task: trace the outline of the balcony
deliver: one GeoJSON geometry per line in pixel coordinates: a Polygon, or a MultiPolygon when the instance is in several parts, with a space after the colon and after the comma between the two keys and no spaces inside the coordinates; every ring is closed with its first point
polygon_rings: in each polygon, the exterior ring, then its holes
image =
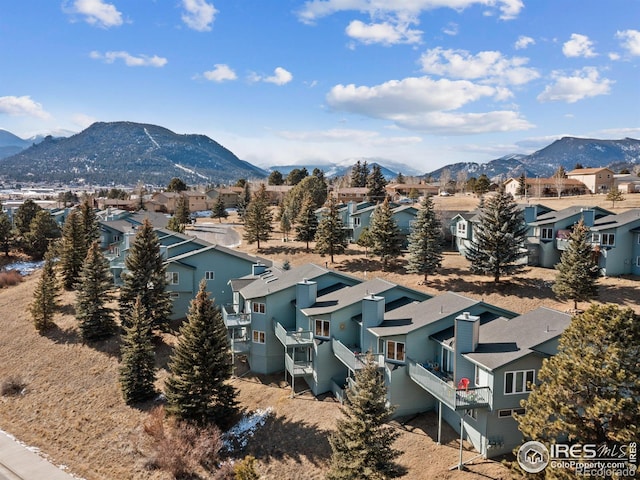
{"type": "Polygon", "coordinates": [[[337,400],[342,404],[343,404],[347,397],[347,390],[355,385],[355,380],[351,377],[346,378],[346,383],[342,380],[334,377],[331,381],[331,388],[332,392],[337,400]]]}
{"type": "Polygon", "coordinates": [[[311,361],[302,361],[296,360],[295,362],[289,354],[285,354],[285,367],[288,373],[293,377],[298,377],[307,375],[311,375],[313,372],[313,366],[311,361]]]}
{"type": "Polygon", "coordinates": [[[411,379],[437,399],[445,404],[450,408],[454,410],[461,410],[479,408],[491,408],[492,394],[489,387],[480,387],[464,389],[456,389],[452,383],[444,380],[424,367],[420,364],[410,359],[407,359],[407,371],[411,379]]]}
{"type": "MultiPolygon", "coordinates": [[[[353,372],[364,368],[366,364],[365,361],[367,354],[356,351],[352,350],[337,339],[332,338],[332,348],[335,356],[339,360],[353,372]]],[[[384,367],[384,358],[382,354],[372,354],[372,357],[379,367],[384,367]]]]}
{"type": "Polygon", "coordinates": [[[237,327],[247,326],[251,324],[251,315],[248,313],[240,313],[236,312],[237,305],[228,304],[223,306],[222,311],[223,316],[223,320],[225,324],[228,328],[237,327]]]}
{"type": "Polygon", "coordinates": [[[309,347],[313,345],[313,332],[304,330],[294,331],[288,331],[278,322],[274,322],[274,328],[276,336],[285,347],[309,347]]]}

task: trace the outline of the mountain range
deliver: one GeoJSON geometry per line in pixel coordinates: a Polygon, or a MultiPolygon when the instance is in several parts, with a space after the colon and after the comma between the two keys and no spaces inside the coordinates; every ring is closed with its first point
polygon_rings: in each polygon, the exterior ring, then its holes
{"type": "MultiPolygon", "coordinates": [[[[67,137],[46,136],[24,139],[4,130],[0,130],[0,180],[21,182],[42,182],[67,184],[132,185],[141,182],[146,184],[165,185],[174,177],[179,177],[189,184],[216,184],[233,183],[241,178],[255,179],[268,177],[269,171],[277,170],[286,176],[291,169],[304,167],[301,165],[275,166],[265,170],[240,159],[229,150],[205,135],[189,134],[177,134],[160,126],[123,121],[119,122],[97,122],[81,132],[67,137]]],[[[617,140],[605,140],[565,137],[529,155],[512,154],[484,163],[455,163],[421,175],[437,180],[446,168],[452,179],[456,179],[459,172],[465,172],[468,177],[477,177],[483,174],[494,180],[520,176],[523,172],[527,177],[550,177],[561,166],[569,172],[578,164],[584,167],[608,167],[617,172],[624,168],[632,169],[640,163],[640,140],[628,138],[617,140]]],[[[381,159],[347,159],[335,165],[303,165],[310,172],[316,167],[324,171],[327,178],[347,175],[357,160],[379,165],[387,179],[395,178],[399,172],[411,176],[420,176],[416,169],[381,159]]]]}

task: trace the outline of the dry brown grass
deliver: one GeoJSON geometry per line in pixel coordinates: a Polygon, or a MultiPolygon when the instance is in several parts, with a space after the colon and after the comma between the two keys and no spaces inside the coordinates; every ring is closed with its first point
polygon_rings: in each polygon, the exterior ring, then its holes
{"type": "MultiPolygon", "coordinates": [[[[54,463],[67,465],[72,472],[87,479],[169,479],[166,472],[148,469],[149,445],[144,443],[143,425],[154,402],[137,409],[128,407],[123,401],[118,386],[119,337],[88,345],[82,344],[74,317],[72,292],[64,292],[61,300],[64,306],[55,319],[57,327],[45,335],[36,334],[27,309],[39,274],[34,274],[22,283],[0,290],[0,383],[16,377],[26,387],[23,395],[0,396],[0,428],[47,453],[54,463]]],[[[329,395],[318,398],[302,392],[305,383],[298,381],[299,395],[292,399],[283,375],[264,377],[248,374],[234,380],[242,407],[248,410],[271,407],[275,412],[238,456],[253,455],[263,479],[323,479],[330,453],[327,437],[340,413],[340,407],[329,395]]],[[[468,275],[466,261],[456,253],[447,251],[443,270],[423,286],[419,276],[405,274],[400,261],[391,272],[380,272],[378,261],[365,257],[360,249],[353,247],[329,267],[363,278],[376,276],[433,294],[449,289],[521,313],[543,304],[564,310],[572,305],[554,300],[548,283],[554,279],[554,270],[532,268],[496,287],[488,278],[468,275]]],[[[498,463],[480,460],[470,467],[471,472],[450,471],[449,467],[457,463],[457,441],[453,430],[445,427],[443,446],[435,446],[436,418],[432,413],[395,423],[402,433],[395,446],[404,452],[399,462],[409,470],[406,479],[511,479],[511,473],[498,463]]],[[[640,288],[637,278],[605,278],[600,281],[600,301],[629,305],[639,311],[640,288]]],[[[323,265],[328,258],[305,252],[302,243],[270,240],[260,253],[277,261],[290,260],[293,266],[310,261],[323,265]]],[[[166,336],[157,341],[158,387],[166,375],[166,362],[175,338],[166,336]]],[[[469,208],[469,198],[437,198],[437,204],[453,209],[469,208]]],[[[255,246],[242,245],[241,249],[256,254],[255,246]]],[[[614,210],[630,208],[629,201],[625,201],[614,210]]],[[[474,456],[474,451],[465,451],[465,459],[474,456]]]]}
{"type": "Polygon", "coordinates": [[[9,270],[7,271],[0,272],[0,288],[8,287],[13,286],[23,281],[23,279],[19,272],[15,270],[9,270]]]}

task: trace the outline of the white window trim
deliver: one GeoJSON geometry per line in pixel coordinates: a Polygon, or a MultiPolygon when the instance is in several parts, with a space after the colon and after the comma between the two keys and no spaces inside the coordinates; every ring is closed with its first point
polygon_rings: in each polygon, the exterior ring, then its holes
{"type": "Polygon", "coordinates": [[[525,408],[521,408],[503,409],[498,410],[498,418],[501,419],[513,418],[513,414],[515,413],[519,415],[522,415],[526,413],[526,412],[525,408]]]}
{"type": "Polygon", "coordinates": [[[536,373],[534,369],[527,369],[529,370],[506,371],[504,374],[504,395],[519,395],[528,393],[532,390],[531,386],[535,383],[536,373]],[[513,378],[511,384],[512,388],[512,392],[507,392],[507,374],[513,374],[513,378]],[[523,390],[521,391],[516,390],[518,374],[522,374],[523,378],[522,385],[523,390]],[[527,375],[529,372],[533,372],[533,378],[530,383],[530,386],[527,380],[527,375]]]}
{"type": "Polygon", "coordinates": [[[254,302],[256,301],[252,302],[252,312],[254,313],[265,314],[266,312],[266,304],[262,302],[254,302]]]}
{"type": "Polygon", "coordinates": [[[540,238],[544,240],[552,240],[553,238],[553,228],[551,227],[542,227],[541,229],[540,238]]]}
{"type": "Polygon", "coordinates": [[[599,244],[600,242],[601,237],[600,233],[593,232],[591,238],[591,243],[594,244],[599,244]]]}
{"type": "Polygon", "coordinates": [[[602,233],[601,240],[600,244],[602,245],[600,246],[615,246],[615,233],[602,233]]]}
{"type": "Polygon", "coordinates": [[[265,344],[266,342],[266,335],[264,331],[257,330],[253,330],[252,333],[252,342],[254,343],[261,344],[265,344]]]}
{"type": "Polygon", "coordinates": [[[465,410],[465,415],[475,420],[477,420],[477,409],[469,409],[465,410]]]}
{"type": "Polygon", "coordinates": [[[324,319],[314,319],[314,337],[330,338],[330,320],[324,319]],[[319,324],[321,333],[318,333],[318,328],[319,324]]]}
{"type": "Polygon", "coordinates": [[[353,217],[353,223],[354,227],[359,227],[361,224],[361,218],[359,217],[353,217]]]}
{"type": "Polygon", "coordinates": [[[170,285],[178,285],[179,283],[179,272],[166,272],[166,276],[167,282],[170,285]]]}
{"type": "Polygon", "coordinates": [[[465,221],[461,221],[457,222],[457,234],[460,235],[466,235],[467,233],[467,225],[465,221]]]}
{"type": "Polygon", "coordinates": [[[205,274],[205,280],[207,281],[211,281],[215,280],[215,271],[206,271],[205,274]]]}
{"type": "Polygon", "coordinates": [[[406,356],[406,346],[405,342],[400,342],[392,340],[386,340],[386,359],[391,361],[400,362],[405,362],[406,356]],[[401,351],[398,349],[398,345],[402,345],[401,351]],[[398,358],[399,353],[401,352],[402,358],[398,358]]]}

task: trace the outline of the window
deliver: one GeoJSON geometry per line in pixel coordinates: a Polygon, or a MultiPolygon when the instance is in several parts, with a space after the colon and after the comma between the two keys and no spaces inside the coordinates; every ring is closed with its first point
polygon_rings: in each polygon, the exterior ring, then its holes
{"type": "Polygon", "coordinates": [[[252,302],[252,310],[254,313],[258,313],[263,314],[266,312],[266,306],[264,303],[256,302],[252,302]]]}
{"type": "Polygon", "coordinates": [[[121,238],[120,239],[120,235],[114,235],[113,238],[113,242],[120,242],[121,238]]]}
{"type": "Polygon", "coordinates": [[[175,285],[179,284],[179,273],[177,272],[166,272],[166,278],[169,285],[175,285]]]}
{"type": "Polygon", "coordinates": [[[475,409],[467,409],[466,411],[465,409],[465,414],[471,418],[475,420],[477,420],[477,410],[475,409]]]}
{"type": "Polygon", "coordinates": [[[598,233],[592,233],[591,242],[594,244],[599,244],[600,242],[600,234],[598,233]]]}
{"type": "Polygon", "coordinates": [[[466,236],[467,232],[467,225],[465,221],[461,221],[457,222],[457,235],[460,236],[466,236]]]}
{"type": "Polygon", "coordinates": [[[253,330],[252,335],[253,343],[257,343],[264,344],[265,342],[265,332],[263,331],[253,330]]]}
{"type": "Polygon", "coordinates": [[[475,386],[479,386],[480,384],[480,369],[476,364],[474,367],[474,374],[475,386]]]}
{"type": "Polygon", "coordinates": [[[498,418],[512,418],[513,414],[522,415],[526,414],[525,413],[525,409],[523,408],[515,408],[511,409],[504,409],[498,410],[498,418]]]}
{"type": "Polygon", "coordinates": [[[553,238],[553,228],[541,228],[541,239],[546,240],[552,240],[553,238]]]}
{"type": "Polygon", "coordinates": [[[521,371],[505,372],[505,377],[504,394],[519,394],[531,391],[535,378],[535,370],[525,370],[521,371]]]}
{"type": "Polygon", "coordinates": [[[210,281],[215,280],[215,272],[213,271],[206,271],[205,274],[205,279],[206,281],[210,281]]]}
{"type": "Polygon", "coordinates": [[[402,342],[391,341],[387,341],[387,359],[392,360],[400,361],[404,362],[405,358],[405,344],[402,342]]]}
{"type": "Polygon", "coordinates": [[[178,299],[180,296],[179,292],[170,292],[170,295],[169,295],[172,300],[178,299]]]}
{"type": "Polygon", "coordinates": [[[354,227],[359,227],[361,224],[361,218],[359,217],[353,217],[353,223],[354,227]]]}
{"type": "Polygon", "coordinates": [[[443,347],[442,350],[442,368],[443,372],[449,373],[453,372],[454,363],[453,360],[454,353],[450,350],[443,347]]]}
{"type": "Polygon", "coordinates": [[[324,337],[329,337],[330,335],[330,321],[328,320],[319,319],[315,319],[315,336],[324,337]]]}
{"type": "Polygon", "coordinates": [[[611,233],[603,233],[601,236],[601,242],[600,242],[602,246],[614,246],[615,244],[615,234],[611,233]]]}

